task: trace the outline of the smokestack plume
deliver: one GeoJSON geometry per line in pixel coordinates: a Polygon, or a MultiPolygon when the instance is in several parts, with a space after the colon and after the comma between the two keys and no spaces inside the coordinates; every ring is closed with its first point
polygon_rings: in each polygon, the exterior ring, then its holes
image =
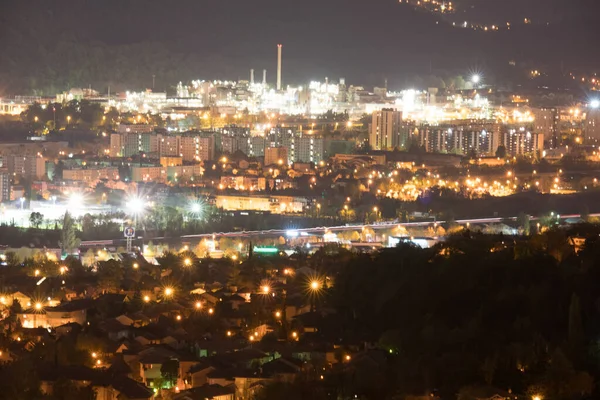
{"type": "Polygon", "coordinates": [[[252,86],[254,83],[254,69],[251,69],[250,72],[250,82],[252,86]]]}
{"type": "Polygon", "coordinates": [[[280,91],[282,86],[281,82],[282,78],[282,45],[278,43],[277,50],[278,48],[277,69],[277,90],[280,91]]]}
{"type": "Polygon", "coordinates": [[[266,86],[266,81],[267,71],[265,68],[263,71],[263,86],[266,86]]]}

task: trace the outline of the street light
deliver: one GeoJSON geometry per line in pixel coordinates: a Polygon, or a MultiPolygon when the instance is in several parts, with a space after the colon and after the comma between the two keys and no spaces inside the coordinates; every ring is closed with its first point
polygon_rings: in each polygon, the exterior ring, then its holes
{"type": "Polygon", "coordinates": [[[165,297],[169,297],[173,295],[174,291],[175,290],[171,287],[167,287],[164,289],[164,293],[165,297]]]}
{"type": "Polygon", "coordinates": [[[184,260],[184,264],[187,268],[188,267],[192,265],[192,260],[189,258],[185,258],[184,260]]]}
{"type": "Polygon", "coordinates": [[[270,286],[266,285],[263,285],[261,288],[261,292],[264,294],[269,294],[271,289],[270,286]]]}
{"type": "Polygon", "coordinates": [[[316,280],[312,280],[310,283],[310,289],[313,291],[317,291],[321,288],[321,284],[320,281],[316,280]]]}

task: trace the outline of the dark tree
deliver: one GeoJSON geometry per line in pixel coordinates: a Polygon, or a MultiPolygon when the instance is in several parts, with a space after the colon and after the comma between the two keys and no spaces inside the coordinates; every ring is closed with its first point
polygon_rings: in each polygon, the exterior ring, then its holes
{"type": "Polygon", "coordinates": [[[71,216],[68,210],[65,214],[63,221],[63,225],[60,238],[60,245],[63,253],[72,253],[78,247],[80,242],[76,235],[75,223],[71,216]]]}

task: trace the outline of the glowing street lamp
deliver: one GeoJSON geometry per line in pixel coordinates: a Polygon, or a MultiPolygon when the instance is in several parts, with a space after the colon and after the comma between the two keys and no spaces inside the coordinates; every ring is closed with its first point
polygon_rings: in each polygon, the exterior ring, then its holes
{"type": "Polygon", "coordinates": [[[185,258],[184,261],[184,266],[188,267],[192,265],[192,260],[189,258],[185,258]]]}
{"type": "Polygon", "coordinates": [[[321,282],[317,280],[312,280],[310,283],[310,289],[313,291],[317,291],[321,289],[321,282]]]}
{"type": "Polygon", "coordinates": [[[476,85],[480,83],[481,79],[481,76],[477,74],[474,74],[471,78],[471,82],[476,85]]]}
{"type": "Polygon", "coordinates": [[[276,311],[275,313],[275,317],[279,319],[280,317],[281,319],[281,313],[280,311],[276,311]]]}
{"type": "Polygon", "coordinates": [[[167,287],[164,289],[164,293],[165,297],[171,297],[173,295],[174,291],[175,290],[171,287],[167,287]]]}
{"type": "Polygon", "coordinates": [[[132,265],[133,269],[138,269],[139,268],[139,264],[137,263],[135,263],[132,265]]]}
{"type": "Polygon", "coordinates": [[[38,302],[36,303],[35,304],[35,309],[38,311],[40,311],[43,307],[42,303],[38,302]]]}
{"type": "Polygon", "coordinates": [[[198,302],[195,302],[195,308],[197,309],[201,309],[202,305],[200,301],[196,301],[198,302]]]}
{"type": "Polygon", "coordinates": [[[262,295],[263,294],[269,294],[271,290],[270,286],[266,285],[263,285],[261,288],[262,295]]]}

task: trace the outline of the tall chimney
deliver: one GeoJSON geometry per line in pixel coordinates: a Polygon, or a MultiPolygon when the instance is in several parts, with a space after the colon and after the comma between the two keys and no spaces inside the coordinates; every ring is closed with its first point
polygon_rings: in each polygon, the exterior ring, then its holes
{"type": "Polygon", "coordinates": [[[251,69],[250,72],[250,84],[253,85],[254,83],[254,69],[251,69]]]}
{"type": "Polygon", "coordinates": [[[282,45],[278,43],[277,47],[278,51],[277,66],[277,90],[280,91],[281,89],[282,68],[282,45]]]}
{"type": "Polygon", "coordinates": [[[266,86],[266,81],[267,71],[265,68],[263,71],[263,86],[266,86]]]}

